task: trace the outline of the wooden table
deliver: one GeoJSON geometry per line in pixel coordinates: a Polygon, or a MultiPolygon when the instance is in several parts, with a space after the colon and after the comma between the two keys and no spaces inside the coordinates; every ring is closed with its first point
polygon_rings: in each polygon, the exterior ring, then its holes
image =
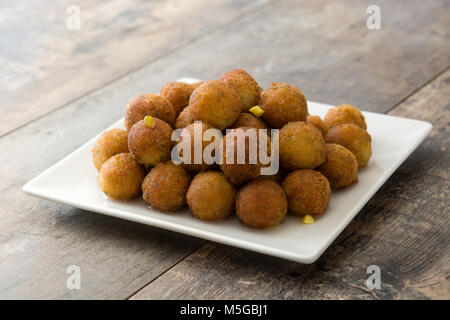
{"type": "Polygon", "coordinates": [[[68,0],[55,2],[41,0],[26,4],[14,1],[1,2],[0,19],[0,82],[0,276],[0,298],[125,299],[227,299],[410,299],[450,299],[449,159],[450,43],[450,2],[446,0],[420,1],[375,1],[381,10],[381,29],[368,30],[366,8],[375,2],[367,0],[317,1],[220,0],[128,2],[80,1],[81,29],[72,31],[66,27],[68,0]],[[127,101],[138,93],[157,92],[164,83],[185,76],[207,79],[218,78],[224,71],[238,67],[246,69],[266,88],[274,81],[288,82],[302,89],[309,100],[333,104],[350,103],[367,110],[419,119],[434,123],[433,131],[371,200],[316,263],[303,265],[114,218],[27,196],[21,190],[24,183],[81,145],[122,116],[127,101]],[[381,290],[371,290],[366,287],[367,267],[373,264],[381,268],[381,290]],[[78,265],[81,270],[81,290],[67,290],[68,265],[78,265]]]}

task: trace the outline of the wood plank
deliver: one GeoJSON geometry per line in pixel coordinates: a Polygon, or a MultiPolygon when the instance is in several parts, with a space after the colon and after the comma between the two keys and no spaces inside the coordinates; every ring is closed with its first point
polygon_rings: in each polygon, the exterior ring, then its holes
{"type": "Polygon", "coordinates": [[[113,80],[133,71],[150,62],[187,45],[218,28],[265,4],[267,0],[256,0],[248,1],[229,0],[210,1],[206,0],[190,1],[170,0],[148,1],[132,0],[125,4],[121,1],[77,1],[81,11],[81,30],[69,30],[66,26],[66,21],[69,16],[66,12],[67,8],[74,3],[70,0],[60,1],[49,6],[48,1],[40,0],[32,4],[15,1],[1,1],[0,29],[5,31],[0,34],[1,47],[0,52],[0,80],[2,84],[0,91],[0,136],[69,102],[113,80]]]}
{"type": "MultiPolygon", "coordinates": [[[[223,29],[219,30],[128,75],[110,83],[100,90],[94,91],[48,115],[30,123],[0,139],[0,149],[9,151],[0,154],[0,203],[0,246],[4,248],[0,262],[0,297],[94,298],[127,298],[201,245],[203,241],[119,220],[24,196],[21,190],[23,184],[118,119],[123,116],[124,107],[130,98],[143,92],[157,92],[165,82],[184,76],[212,79],[231,67],[245,67],[266,87],[274,80],[291,82],[304,89],[309,99],[340,104],[341,99],[374,110],[382,111],[392,106],[430,78],[449,62],[441,55],[447,45],[445,32],[432,33],[445,28],[447,20],[440,18],[446,2],[438,1],[426,5],[419,1],[411,5],[411,14],[394,12],[402,6],[382,1],[383,7],[393,15],[389,21],[391,37],[384,37],[364,31],[357,32],[355,25],[365,25],[365,10],[359,2],[343,1],[330,4],[320,1],[311,4],[306,2],[272,3],[266,8],[255,10],[223,29]],[[69,264],[79,264],[86,280],[82,282],[82,290],[68,291],[65,287],[66,269],[69,264]],[[379,48],[392,47],[396,56],[409,58],[396,60],[403,72],[400,78],[396,78],[398,69],[377,56],[385,53],[379,48]],[[424,16],[422,28],[412,26],[404,20],[419,13],[424,16]],[[411,52],[411,44],[402,42],[411,32],[417,35],[415,42],[421,49],[411,52]],[[383,95],[373,91],[378,83],[383,83],[383,95]],[[370,70],[378,70],[374,76],[370,70]]],[[[261,262],[272,259],[232,248],[223,247],[244,261],[243,255],[261,262]]],[[[251,273],[256,273],[258,266],[252,262],[245,268],[251,273]]],[[[339,282],[328,275],[316,283],[339,282]]],[[[211,265],[224,272],[230,270],[211,260],[211,265]]],[[[219,254],[214,244],[208,244],[200,252],[214,246],[213,255],[219,254]]],[[[189,274],[189,268],[185,264],[192,260],[184,260],[182,264],[189,274]]],[[[277,297],[275,288],[268,296],[277,297]]],[[[280,264],[280,260],[272,258],[273,264],[280,264]]],[[[227,288],[216,288],[217,293],[227,288]]],[[[295,263],[292,270],[300,269],[295,263]]],[[[278,288],[279,298],[284,296],[278,288]]],[[[202,296],[199,290],[194,296],[202,296]]],[[[353,292],[362,292],[357,287],[353,292]]],[[[293,276],[293,282],[299,279],[293,276]]]]}
{"type": "Polygon", "coordinates": [[[370,201],[319,260],[311,265],[303,265],[209,242],[201,248],[136,294],[131,299],[422,299],[427,298],[450,299],[450,241],[448,237],[450,230],[449,212],[450,186],[448,176],[450,160],[447,148],[450,144],[449,128],[450,74],[449,70],[389,113],[429,121],[434,124],[434,128],[423,144],[416,150],[370,201]],[[367,267],[374,264],[381,268],[382,290],[369,290],[365,285],[367,267]]]}

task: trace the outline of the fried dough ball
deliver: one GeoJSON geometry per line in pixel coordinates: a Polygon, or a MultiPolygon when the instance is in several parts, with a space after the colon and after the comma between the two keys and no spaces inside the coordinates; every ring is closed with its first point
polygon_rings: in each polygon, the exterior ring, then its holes
{"type": "Polygon", "coordinates": [[[161,96],[154,94],[144,94],[136,97],[131,100],[128,104],[126,108],[125,121],[125,126],[128,133],[132,126],[137,122],[144,119],[145,116],[151,116],[162,120],[169,124],[172,128],[175,123],[175,111],[169,100],[161,96]]]}
{"type": "Polygon", "coordinates": [[[228,84],[236,89],[241,99],[242,105],[242,112],[246,112],[252,107],[258,104],[261,94],[261,88],[251,75],[250,75],[245,71],[241,69],[234,69],[236,70],[229,71],[224,74],[218,79],[228,84]]]}
{"type": "Polygon", "coordinates": [[[168,100],[172,105],[174,109],[176,117],[188,104],[190,96],[195,88],[190,84],[182,82],[170,82],[165,84],[160,91],[160,95],[168,100]]]}
{"type": "Polygon", "coordinates": [[[282,127],[279,133],[279,149],[280,163],[282,167],[289,170],[302,169],[311,169],[317,167],[325,161],[326,157],[326,144],[319,130],[312,125],[304,122],[299,121],[297,122],[291,122],[282,127]]]}
{"type": "Polygon", "coordinates": [[[262,117],[265,122],[272,128],[280,128],[289,122],[298,121],[305,121],[308,112],[306,99],[302,92],[302,91],[291,85],[284,83],[275,83],[274,81],[269,89],[265,90],[262,94],[258,105],[264,110],[262,117]]]}
{"type": "Polygon", "coordinates": [[[166,212],[175,211],[181,209],[186,203],[186,196],[188,188],[189,188],[190,176],[180,165],[176,165],[170,160],[163,163],[158,163],[146,176],[142,185],[143,197],[146,203],[155,209],[166,212]]]}
{"type": "Polygon", "coordinates": [[[188,106],[181,111],[176,120],[175,127],[177,129],[185,128],[186,127],[190,124],[194,122],[193,113],[192,115],[191,108],[188,106]]]}
{"type": "Polygon", "coordinates": [[[284,174],[280,171],[282,170],[277,170],[279,171],[275,174],[271,175],[261,175],[253,181],[265,180],[269,180],[275,182],[279,184],[281,184],[284,178],[284,174]]]}
{"type": "Polygon", "coordinates": [[[148,167],[153,166],[160,162],[163,162],[171,158],[172,140],[171,142],[172,128],[167,123],[157,118],[153,118],[154,124],[153,129],[145,124],[144,120],[141,120],[134,124],[128,134],[128,149],[135,159],[140,163],[148,167]]]}
{"type": "Polygon", "coordinates": [[[130,153],[120,153],[109,158],[101,167],[98,177],[98,184],[101,189],[109,198],[123,200],[131,199],[139,196],[141,192],[141,186],[145,176],[145,169],[134,159],[130,153]]]}
{"type": "Polygon", "coordinates": [[[98,139],[95,144],[92,150],[93,162],[98,171],[100,171],[101,166],[112,156],[116,154],[128,152],[127,139],[127,132],[124,130],[115,128],[107,131],[102,134],[98,139]]]}
{"type": "Polygon", "coordinates": [[[193,215],[198,219],[212,221],[223,219],[229,216],[233,213],[235,202],[235,195],[236,191],[234,186],[229,181],[222,172],[216,171],[204,171],[206,172],[201,172],[194,177],[189,187],[186,198],[193,215]]]}
{"type": "Polygon", "coordinates": [[[352,123],[366,130],[367,126],[363,115],[361,111],[357,108],[352,105],[345,104],[329,109],[324,118],[325,124],[330,128],[334,126],[346,123],[352,123]]]}
{"type": "Polygon", "coordinates": [[[369,161],[372,154],[371,143],[371,138],[367,131],[352,123],[348,123],[331,127],[326,136],[326,142],[338,144],[343,146],[352,152],[355,156],[358,163],[358,167],[361,168],[365,167],[369,161]]]}
{"type": "Polygon", "coordinates": [[[266,123],[261,119],[256,117],[251,114],[246,112],[242,112],[239,116],[236,122],[230,127],[232,128],[247,127],[251,127],[259,129],[269,129],[266,123]]]}
{"type": "Polygon", "coordinates": [[[326,157],[327,159],[318,169],[329,181],[331,188],[338,189],[346,187],[357,181],[358,164],[356,158],[353,153],[341,145],[335,144],[327,144],[327,150],[326,157]]]}
{"type": "Polygon", "coordinates": [[[194,120],[200,120],[208,123],[217,129],[222,130],[232,125],[237,119],[241,111],[241,100],[236,90],[224,82],[216,80],[212,80],[204,83],[195,90],[191,96],[189,104],[194,120]]]}
{"type": "MultiPolygon", "coordinates": [[[[191,156],[190,163],[184,163],[182,164],[185,169],[191,172],[198,172],[207,170],[212,168],[215,164],[209,164],[205,163],[203,157],[203,153],[206,147],[210,144],[214,142],[214,138],[210,141],[208,141],[203,139],[205,130],[212,129],[214,128],[207,123],[200,122],[196,123],[193,123],[184,128],[190,135],[191,139],[190,140],[190,148],[191,156]],[[195,159],[194,155],[195,145],[195,139],[194,132],[195,128],[200,131],[201,137],[201,163],[194,163],[195,159]]],[[[183,137],[181,134],[179,143],[183,143],[183,137]]]]}
{"type": "Polygon", "coordinates": [[[193,90],[197,89],[200,85],[204,83],[204,81],[200,81],[198,82],[192,83],[191,85],[193,89],[193,90]]]}
{"type": "Polygon", "coordinates": [[[320,172],[313,170],[306,169],[304,170],[297,170],[290,173],[281,184],[287,196],[289,212],[297,216],[311,215],[318,216],[322,215],[327,209],[331,195],[331,190],[328,180],[320,172]]]}
{"type": "Polygon", "coordinates": [[[317,128],[321,133],[324,138],[325,138],[326,134],[328,131],[328,127],[319,116],[309,115],[308,114],[306,121],[307,123],[311,124],[317,128]]]}
{"type": "Polygon", "coordinates": [[[269,180],[258,180],[248,184],[238,191],[236,198],[236,214],[244,225],[254,228],[263,229],[278,225],[283,220],[287,213],[288,205],[286,195],[281,186],[274,182],[269,180]]]}
{"type": "Polygon", "coordinates": [[[253,180],[260,176],[262,166],[260,160],[259,153],[260,143],[266,143],[267,148],[266,149],[268,154],[270,151],[270,139],[265,133],[264,136],[265,142],[261,139],[259,137],[259,129],[245,127],[234,129],[229,131],[224,138],[223,145],[222,164],[219,166],[227,178],[229,178],[231,182],[237,186],[239,186],[246,182],[253,180]],[[238,155],[238,150],[244,151],[243,163],[239,163],[238,155]],[[256,141],[256,148],[252,150],[250,148],[250,141],[256,141]],[[245,141],[245,150],[243,150],[244,144],[241,145],[241,141],[245,141]],[[251,156],[255,161],[251,164],[251,156]],[[238,139],[240,135],[242,139],[238,139]],[[252,136],[255,138],[250,138],[252,136]]]}

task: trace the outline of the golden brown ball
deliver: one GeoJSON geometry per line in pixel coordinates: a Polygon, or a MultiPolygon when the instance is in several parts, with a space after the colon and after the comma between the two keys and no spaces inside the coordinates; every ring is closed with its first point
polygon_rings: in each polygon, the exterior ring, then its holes
{"type": "Polygon", "coordinates": [[[260,176],[262,164],[260,163],[259,150],[261,143],[265,143],[267,147],[267,154],[270,153],[270,139],[263,131],[260,139],[259,130],[260,129],[245,127],[234,129],[229,131],[224,138],[223,145],[222,163],[220,165],[221,170],[230,181],[237,186],[239,186],[246,182],[253,180],[260,176]],[[250,148],[252,143],[256,146],[254,149],[250,148]],[[240,155],[242,151],[242,161],[240,161],[240,155]]]}
{"type": "Polygon", "coordinates": [[[95,144],[92,150],[93,162],[98,171],[100,171],[101,166],[112,156],[116,154],[128,152],[127,139],[127,132],[124,130],[115,128],[104,132],[98,139],[95,144]]]}
{"type": "Polygon", "coordinates": [[[319,116],[309,115],[308,114],[306,122],[313,125],[314,126],[319,130],[324,138],[325,138],[326,134],[328,131],[328,127],[324,122],[319,116]]]}
{"type": "Polygon", "coordinates": [[[168,100],[172,105],[174,109],[176,117],[188,104],[190,97],[194,89],[192,85],[187,83],[174,81],[176,82],[170,82],[164,85],[160,91],[160,95],[168,100]]]}
{"type": "Polygon", "coordinates": [[[137,122],[144,119],[145,116],[150,116],[155,117],[164,121],[172,127],[174,126],[176,114],[174,109],[170,102],[165,98],[161,96],[154,94],[144,94],[136,97],[131,100],[128,104],[126,108],[125,121],[124,120],[127,131],[130,131],[131,127],[137,122]]]}
{"type": "Polygon", "coordinates": [[[300,121],[305,121],[308,112],[306,99],[301,90],[291,85],[284,83],[276,83],[274,82],[269,89],[265,90],[262,94],[258,105],[264,110],[262,117],[265,122],[272,128],[280,128],[289,122],[300,121]]]}
{"type": "Polygon", "coordinates": [[[291,122],[282,127],[279,133],[279,149],[280,163],[282,167],[289,170],[302,169],[312,169],[318,166],[324,162],[326,158],[326,144],[319,130],[312,125],[304,122],[299,121],[297,122],[291,122]]]}
{"type": "Polygon", "coordinates": [[[298,216],[310,215],[319,216],[325,212],[328,206],[331,195],[331,190],[328,180],[320,172],[313,170],[306,169],[304,170],[297,170],[290,173],[281,184],[287,196],[289,212],[298,216]]]}
{"type": "Polygon", "coordinates": [[[329,109],[324,118],[324,123],[330,128],[334,126],[346,123],[352,123],[366,130],[367,126],[363,115],[361,111],[357,108],[351,105],[345,104],[329,109]]]}
{"type": "Polygon", "coordinates": [[[356,158],[353,153],[341,145],[335,144],[327,144],[327,152],[326,156],[327,160],[317,168],[329,181],[331,188],[336,189],[340,189],[348,186],[357,181],[358,164],[356,158]]]}
{"type": "MultiPolygon", "coordinates": [[[[214,137],[212,140],[208,141],[204,139],[204,135],[205,131],[211,129],[215,129],[207,123],[200,122],[196,122],[191,124],[184,128],[190,136],[190,142],[188,139],[190,154],[190,159],[189,163],[183,163],[183,167],[190,172],[198,172],[207,170],[212,168],[215,164],[207,164],[204,160],[203,154],[206,148],[212,143],[214,143],[214,137]],[[200,157],[202,157],[197,160],[200,160],[200,163],[195,163],[195,148],[196,144],[195,135],[197,129],[197,133],[200,139],[198,145],[199,146],[198,150],[201,151],[200,157]]],[[[183,133],[180,137],[179,146],[182,146],[184,143],[183,133]]],[[[183,156],[183,151],[179,154],[183,156]]]]}
{"type": "Polygon", "coordinates": [[[128,149],[135,159],[140,163],[148,167],[153,166],[160,162],[163,162],[171,158],[172,143],[171,139],[172,129],[167,123],[157,118],[153,118],[154,122],[154,127],[152,128],[145,124],[144,120],[141,120],[133,125],[128,135],[128,149]]]}
{"type": "Polygon", "coordinates": [[[216,80],[212,80],[203,83],[192,93],[189,103],[189,107],[195,120],[206,122],[218,129],[222,130],[232,125],[237,119],[241,111],[241,100],[236,90],[224,82],[216,80]]]}
{"type": "Polygon", "coordinates": [[[166,212],[175,211],[184,207],[186,203],[186,196],[190,181],[190,175],[180,165],[176,165],[170,160],[165,162],[157,164],[146,176],[142,185],[143,198],[152,208],[166,212]]]}
{"type": "Polygon", "coordinates": [[[109,197],[113,199],[124,200],[135,198],[139,196],[141,192],[141,186],[145,176],[145,169],[128,153],[123,153],[112,156],[102,166],[98,175],[98,184],[102,191],[109,197]]]}
{"type": "Polygon", "coordinates": [[[223,219],[229,216],[233,213],[235,202],[235,197],[236,189],[229,181],[222,172],[216,171],[204,171],[196,175],[190,185],[187,194],[187,202],[194,216],[201,220],[213,221],[223,219]]]}
{"type": "Polygon", "coordinates": [[[190,107],[188,106],[181,111],[176,120],[175,127],[177,129],[185,128],[186,127],[190,124],[194,122],[194,118],[190,107]]]}
{"type": "Polygon", "coordinates": [[[286,195],[281,186],[274,182],[269,180],[258,180],[248,184],[238,191],[236,198],[236,213],[243,224],[249,227],[261,229],[264,229],[278,225],[283,220],[287,213],[288,205],[286,195]]]}
{"type": "Polygon", "coordinates": [[[326,136],[326,142],[338,144],[343,146],[352,152],[355,156],[358,163],[358,167],[361,168],[365,167],[369,161],[372,154],[371,143],[371,138],[367,131],[356,125],[352,123],[348,123],[335,126],[330,128],[326,136]]]}
{"type": "Polygon", "coordinates": [[[193,90],[197,89],[198,87],[204,83],[204,81],[200,81],[198,82],[192,83],[191,85],[193,88],[193,90]]]}
{"type": "MultiPolygon", "coordinates": [[[[261,119],[251,114],[246,112],[242,112],[239,116],[237,120],[230,128],[249,127],[251,127],[259,129],[269,129],[266,123],[261,119]]],[[[269,135],[269,130],[268,133],[269,135]]]]}
{"type": "Polygon", "coordinates": [[[242,111],[245,112],[249,110],[252,107],[258,104],[261,94],[261,88],[251,75],[248,74],[245,70],[239,69],[234,69],[236,70],[229,71],[222,75],[219,80],[224,82],[236,89],[241,99],[242,105],[242,111]]]}

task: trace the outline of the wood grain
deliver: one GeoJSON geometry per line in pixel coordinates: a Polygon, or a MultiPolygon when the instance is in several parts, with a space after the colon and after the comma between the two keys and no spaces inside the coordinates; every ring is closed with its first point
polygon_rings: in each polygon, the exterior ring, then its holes
{"type": "Polygon", "coordinates": [[[81,9],[81,28],[77,30],[70,30],[65,26],[69,15],[65,10],[75,2],[69,0],[61,1],[49,5],[48,1],[38,0],[32,4],[14,1],[1,2],[0,29],[5,31],[0,34],[1,47],[0,52],[0,78],[2,85],[0,89],[0,136],[45,114],[79,97],[135,70],[175,50],[180,49],[216,29],[265,4],[267,0],[237,1],[220,0],[216,1],[201,0],[193,1],[172,0],[146,1],[79,1],[75,3],[81,9]]]}
{"type": "MultiPolygon", "coordinates": [[[[250,297],[272,298],[333,297],[435,297],[448,292],[447,282],[442,279],[443,272],[448,272],[447,244],[443,241],[448,223],[442,223],[446,197],[443,146],[445,126],[421,147],[383,188],[320,261],[312,266],[303,266],[229,247],[208,243],[187,259],[181,260],[203,245],[204,241],[28,197],[21,190],[23,184],[123,116],[124,107],[131,98],[143,92],[158,92],[163,83],[185,76],[210,79],[233,67],[246,68],[265,88],[273,81],[286,81],[299,86],[309,99],[336,104],[343,102],[352,103],[362,108],[382,112],[391,108],[450,65],[448,33],[449,20],[445,17],[446,1],[408,1],[408,11],[404,10],[406,2],[380,1],[384,17],[382,30],[368,31],[365,27],[367,1],[273,2],[241,12],[236,0],[220,17],[201,12],[207,21],[226,21],[224,26],[213,29],[203,21],[197,29],[188,29],[183,21],[195,18],[196,10],[172,14],[178,17],[172,32],[185,28],[181,34],[205,32],[203,38],[186,43],[182,51],[175,47],[165,55],[152,60],[148,65],[115,80],[111,80],[140,59],[135,44],[117,40],[117,33],[110,36],[111,46],[101,40],[107,33],[94,26],[90,30],[97,30],[99,44],[80,41],[86,51],[84,59],[92,58],[83,70],[84,60],[70,67],[57,61],[49,79],[24,94],[28,84],[15,83],[12,87],[2,88],[17,108],[2,106],[1,129],[9,133],[0,139],[0,192],[0,298],[127,298],[149,283],[136,297],[170,298],[181,297],[191,298],[250,297]],[[387,289],[378,293],[368,292],[363,284],[367,263],[381,265],[387,289]],[[65,286],[67,265],[79,264],[82,274],[82,290],[69,291],[65,286]],[[417,221],[417,213],[431,217],[429,222],[417,221]],[[228,12],[243,13],[230,22],[228,12]],[[92,90],[105,81],[110,81],[99,90],[92,90]],[[409,237],[417,234],[418,247],[409,237]],[[123,58],[123,52],[130,53],[130,62],[123,58]],[[68,74],[76,79],[63,83],[68,74]],[[386,238],[385,229],[392,233],[386,238]]],[[[427,106],[414,95],[419,101],[407,109],[432,110],[445,116],[442,106],[448,103],[448,94],[441,92],[448,81],[440,77],[428,97],[433,103],[427,106]]],[[[171,23],[162,21],[161,28],[170,30],[171,23]]],[[[175,42],[184,42],[175,35],[166,35],[175,42]]],[[[79,57],[76,50],[66,56],[79,57]]],[[[152,39],[139,34],[143,42],[152,39]]],[[[15,82],[12,76],[4,81],[15,82]]],[[[149,45],[146,49],[159,51],[149,45]]],[[[217,6],[217,15],[223,11],[217,6]]],[[[114,22],[117,18],[104,18],[114,22]]]]}
{"type": "Polygon", "coordinates": [[[135,295],[131,299],[423,299],[427,298],[450,299],[450,241],[448,237],[450,230],[449,210],[450,184],[447,176],[450,162],[447,148],[450,143],[449,129],[450,71],[446,72],[393,110],[391,114],[411,117],[432,122],[435,126],[424,142],[409,158],[370,201],[319,260],[311,265],[303,265],[209,242],[135,295]],[[365,284],[367,267],[374,264],[381,268],[382,290],[369,290],[365,284]]]}

